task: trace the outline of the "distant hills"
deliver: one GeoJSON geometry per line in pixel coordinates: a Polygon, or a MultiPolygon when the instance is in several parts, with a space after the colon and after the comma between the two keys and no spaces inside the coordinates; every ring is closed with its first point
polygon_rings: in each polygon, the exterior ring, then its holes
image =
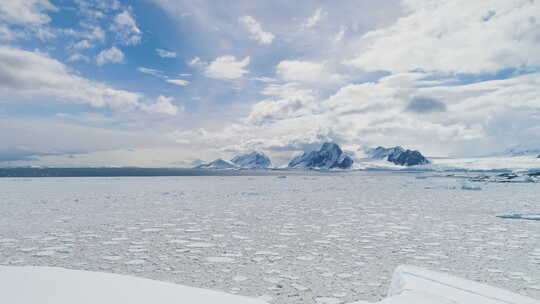
{"type": "Polygon", "coordinates": [[[232,158],[230,162],[225,161],[222,159],[218,159],[206,164],[200,164],[194,168],[201,169],[232,169],[236,168],[243,169],[265,169],[271,167],[271,162],[269,158],[263,153],[254,151],[250,153],[236,156],[232,158]]]}
{"type": "Polygon", "coordinates": [[[380,146],[378,147],[367,151],[368,155],[373,159],[386,160],[400,166],[410,166],[423,165],[430,164],[430,161],[425,157],[417,150],[413,150],[405,149],[399,146],[394,147],[390,148],[385,148],[380,146]]]}
{"type": "MultiPolygon", "coordinates": [[[[289,161],[286,169],[298,169],[305,170],[316,169],[320,170],[339,169],[349,169],[353,168],[354,161],[353,157],[344,152],[338,144],[330,142],[322,143],[320,150],[307,151],[289,161]]],[[[407,149],[398,146],[390,148],[378,147],[367,151],[370,160],[385,160],[399,166],[413,166],[430,164],[430,161],[418,151],[407,149]]],[[[229,162],[222,159],[217,159],[211,162],[198,165],[194,168],[201,169],[267,169],[271,167],[272,163],[270,159],[262,152],[253,151],[249,153],[235,156],[229,162]]]]}

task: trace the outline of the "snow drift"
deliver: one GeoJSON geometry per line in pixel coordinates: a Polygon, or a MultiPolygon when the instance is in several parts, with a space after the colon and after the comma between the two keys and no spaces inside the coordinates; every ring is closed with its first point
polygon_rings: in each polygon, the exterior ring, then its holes
{"type": "Polygon", "coordinates": [[[117,304],[121,303],[138,304],[215,304],[265,304],[261,300],[239,296],[208,290],[145,279],[107,273],[73,270],[51,267],[12,267],[0,266],[0,303],[13,304],[117,304]]]}
{"type": "MultiPolygon", "coordinates": [[[[262,300],[196,288],[121,275],[47,267],[12,267],[0,266],[0,303],[21,304],[86,304],[115,304],[119,303],[142,304],[152,303],[157,304],[175,303],[194,304],[264,304],[262,300]]],[[[540,304],[540,301],[497,288],[444,274],[412,266],[402,265],[395,270],[389,290],[388,297],[378,303],[385,304],[524,304],[540,304]]],[[[359,304],[368,302],[355,302],[359,304]]]]}

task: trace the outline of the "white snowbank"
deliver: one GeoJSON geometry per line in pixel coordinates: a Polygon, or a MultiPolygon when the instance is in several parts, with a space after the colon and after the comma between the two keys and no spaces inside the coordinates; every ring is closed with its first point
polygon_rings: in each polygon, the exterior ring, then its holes
{"type": "Polygon", "coordinates": [[[540,301],[497,288],[471,281],[451,276],[447,274],[431,271],[414,266],[402,265],[395,270],[389,290],[388,294],[388,298],[380,302],[382,304],[445,304],[447,303],[460,304],[540,304],[540,301]]]}
{"type": "Polygon", "coordinates": [[[12,267],[0,266],[0,303],[13,304],[115,304],[123,303],[136,304],[166,304],[170,303],[195,304],[265,304],[261,300],[244,297],[208,290],[139,278],[113,274],[73,270],[51,267],[12,267]]]}
{"type": "MultiPolygon", "coordinates": [[[[0,266],[0,303],[21,304],[116,304],[120,303],[139,304],[164,304],[171,303],[194,304],[264,304],[263,300],[244,297],[213,291],[144,279],[113,274],[73,270],[51,267],[12,267],[0,266]]],[[[540,301],[497,288],[444,274],[412,266],[402,265],[395,270],[387,298],[378,303],[381,304],[540,304],[540,301]]],[[[359,301],[354,304],[368,304],[368,302],[359,301]]]]}
{"type": "Polygon", "coordinates": [[[431,164],[408,167],[399,166],[385,160],[360,159],[356,159],[352,169],[368,169],[391,170],[423,170],[446,171],[461,170],[482,171],[499,170],[522,171],[540,169],[540,159],[533,155],[525,155],[523,156],[498,156],[467,158],[428,158],[431,162],[431,164]]]}

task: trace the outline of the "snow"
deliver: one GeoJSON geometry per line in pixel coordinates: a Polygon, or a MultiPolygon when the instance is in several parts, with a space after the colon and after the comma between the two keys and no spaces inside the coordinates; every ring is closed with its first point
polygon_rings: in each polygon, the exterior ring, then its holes
{"type": "MultiPolygon", "coordinates": [[[[261,295],[258,299],[238,296],[214,291],[122,275],[51,267],[34,267],[0,266],[0,285],[2,289],[0,296],[0,303],[23,304],[57,304],[86,303],[115,304],[119,303],[142,304],[153,303],[158,304],[177,303],[210,304],[218,303],[223,304],[262,304],[266,301],[270,302],[273,298],[268,295],[261,295]]],[[[378,303],[385,304],[539,304],[540,301],[501,289],[446,274],[408,265],[400,265],[394,272],[387,297],[378,303]]],[[[347,293],[341,292],[326,296],[315,297],[314,302],[318,304],[341,304],[347,293]]],[[[302,293],[310,289],[294,283],[294,288],[302,293]]],[[[283,280],[277,278],[264,278],[275,285],[283,280]]],[[[234,277],[237,282],[246,281],[247,277],[234,277]]],[[[358,301],[353,304],[364,304],[369,302],[358,301]]],[[[241,288],[232,288],[231,291],[238,292],[241,288]]]]}
{"type": "Polygon", "coordinates": [[[219,292],[121,275],[95,272],[74,270],[52,267],[10,267],[0,266],[0,303],[21,304],[98,304],[116,304],[120,303],[141,304],[153,303],[158,304],[176,303],[195,304],[263,304],[263,301],[252,298],[237,296],[219,292]]]}
{"type": "Polygon", "coordinates": [[[412,170],[452,171],[462,170],[475,171],[540,171],[540,159],[535,155],[518,155],[516,156],[502,155],[497,156],[460,158],[440,157],[428,157],[432,164],[409,167],[399,166],[384,160],[363,158],[355,160],[353,168],[359,169],[394,170],[404,170],[402,169],[412,170]]]}
{"type": "Polygon", "coordinates": [[[231,161],[233,163],[237,166],[242,168],[255,169],[260,169],[267,168],[271,166],[271,162],[269,158],[264,154],[260,152],[254,152],[256,151],[250,153],[242,155],[235,156],[231,161]]]}
{"type": "Polygon", "coordinates": [[[540,304],[540,301],[501,289],[441,273],[428,270],[414,266],[402,265],[395,270],[388,293],[388,299],[381,301],[381,304],[420,303],[440,303],[467,304],[471,303],[478,304],[540,304]]]}
{"type": "Polygon", "coordinates": [[[235,168],[235,165],[223,160],[224,159],[217,159],[207,164],[202,164],[195,167],[195,168],[202,169],[231,169],[235,168]]]}
{"type": "Polygon", "coordinates": [[[319,150],[304,153],[293,158],[288,164],[288,168],[295,169],[321,169],[325,170],[332,169],[350,169],[354,162],[351,157],[344,153],[338,145],[334,143],[327,142],[323,144],[319,150]]]}

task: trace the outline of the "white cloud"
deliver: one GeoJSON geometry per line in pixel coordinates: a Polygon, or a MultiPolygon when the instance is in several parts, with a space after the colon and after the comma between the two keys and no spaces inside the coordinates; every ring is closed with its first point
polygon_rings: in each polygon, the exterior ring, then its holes
{"type": "Polygon", "coordinates": [[[275,120],[281,120],[310,113],[309,104],[315,100],[314,92],[308,89],[303,89],[298,85],[293,83],[291,84],[279,85],[271,85],[261,92],[263,94],[274,98],[264,100],[259,102],[253,106],[247,120],[249,122],[257,125],[266,124],[275,120]]]}
{"type": "Polygon", "coordinates": [[[271,44],[274,38],[275,38],[273,34],[269,32],[264,31],[260,23],[256,21],[253,17],[249,16],[244,16],[239,18],[239,22],[245,27],[246,27],[251,34],[251,38],[256,41],[260,44],[266,45],[271,44]]]}
{"type": "Polygon", "coordinates": [[[464,155],[488,153],[540,136],[540,108],[539,73],[521,76],[509,79],[479,82],[474,84],[447,86],[445,82],[435,83],[423,80],[428,76],[423,73],[407,73],[387,76],[376,82],[345,85],[329,98],[322,98],[313,90],[306,89],[300,84],[269,85],[261,93],[269,97],[253,105],[247,118],[242,122],[215,130],[186,131],[176,134],[182,139],[209,149],[233,150],[238,149],[262,149],[276,152],[303,149],[327,140],[337,141],[350,149],[380,145],[400,145],[421,150],[429,155],[464,155]],[[411,111],[409,107],[419,96],[439,104],[438,111],[411,111]]]}
{"type": "Polygon", "coordinates": [[[326,17],[328,13],[324,10],[322,8],[318,8],[315,12],[307,21],[303,26],[306,28],[311,28],[315,26],[317,24],[324,18],[326,17]]]}
{"type": "Polygon", "coordinates": [[[114,22],[111,26],[111,31],[114,32],[118,40],[122,43],[126,45],[136,45],[140,43],[142,34],[140,30],[137,26],[135,20],[127,10],[124,11],[116,15],[114,19],[114,22]]]}
{"type": "Polygon", "coordinates": [[[342,25],[341,27],[340,25],[340,29],[334,40],[334,42],[341,42],[343,39],[347,30],[347,27],[342,25]]]}
{"type": "Polygon", "coordinates": [[[10,29],[11,28],[0,25],[0,41],[9,41],[14,40],[17,38],[24,36],[24,33],[10,29]]]}
{"type": "Polygon", "coordinates": [[[179,111],[184,110],[175,106],[177,105],[172,104],[173,98],[162,96],[160,95],[157,99],[155,103],[151,104],[141,104],[141,109],[148,113],[168,115],[173,116],[177,115],[179,111]]]}
{"type": "Polygon", "coordinates": [[[8,0],[1,3],[0,8],[0,19],[8,23],[21,25],[34,26],[42,25],[50,22],[50,18],[46,13],[46,11],[57,11],[58,9],[47,0],[8,0]]]}
{"type": "Polygon", "coordinates": [[[176,115],[181,109],[172,103],[172,99],[160,95],[155,102],[151,103],[140,93],[115,89],[105,84],[89,80],[74,74],[69,68],[60,62],[41,53],[27,51],[9,47],[0,47],[0,95],[3,101],[30,100],[49,98],[60,101],[87,104],[93,107],[100,108],[107,107],[112,109],[124,111],[140,109],[145,112],[172,115],[176,115]]]}
{"type": "Polygon", "coordinates": [[[75,53],[70,56],[67,61],[70,62],[83,61],[88,62],[91,60],[88,57],[79,53],[75,53]]]}
{"type": "MultiPolygon", "coordinates": [[[[76,166],[143,165],[154,166],[160,164],[164,165],[178,159],[171,155],[162,156],[160,149],[176,147],[173,141],[161,132],[150,131],[146,129],[136,129],[116,130],[109,128],[103,128],[87,126],[76,124],[82,119],[90,119],[90,123],[96,120],[98,125],[104,122],[99,117],[85,117],[91,114],[95,116],[95,113],[83,113],[82,116],[73,116],[64,121],[41,119],[0,119],[0,129],[5,132],[0,132],[0,140],[5,147],[20,147],[12,159],[31,159],[23,162],[13,162],[9,164],[16,166],[35,164],[40,165],[63,166],[76,166]],[[141,150],[151,150],[134,160],[135,153],[141,150]],[[155,155],[160,155],[157,164],[155,155]]],[[[5,160],[5,149],[0,149],[0,161],[5,160]]],[[[176,155],[183,152],[176,149],[176,155]]]]}
{"type": "MultiPolygon", "coordinates": [[[[186,80],[180,79],[170,79],[165,75],[164,75],[162,71],[157,70],[143,67],[139,67],[138,70],[139,71],[143,73],[149,74],[162,79],[167,82],[175,85],[182,86],[187,86],[190,82],[186,80]]],[[[186,75],[191,75],[189,74],[182,74],[179,76],[186,75]]]]}
{"type": "Polygon", "coordinates": [[[174,84],[180,86],[187,86],[190,82],[186,80],[180,79],[167,79],[166,82],[174,84]]]}
{"type": "Polygon", "coordinates": [[[64,64],[41,53],[27,51],[9,47],[0,46],[0,93],[4,101],[21,99],[28,100],[37,100],[43,98],[50,98],[62,101],[88,104],[94,107],[107,107],[119,110],[130,110],[135,109],[143,98],[142,94],[112,88],[105,84],[86,79],[75,74],[64,64]]]}
{"type": "Polygon", "coordinates": [[[139,67],[138,70],[140,72],[152,75],[156,77],[163,77],[162,72],[158,70],[149,68],[141,67],[139,67]]]}
{"type": "Polygon", "coordinates": [[[233,56],[222,56],[217,58],[206,68],[205,73],[206,76],[211,78],[227,80],[231,80],[241,78],[245,74],[249,72],[244,68],[250,63],[250,57],[246,57],[242,60],[238,60],[233,56]]]}
{"type": "Polygon", "coordinates": [[[89,40],[84,39],[86,40],[82,40],[74,44],[73,44],[72,48],[75,49],[83,49],[92,48],[93,46],[89,41],[89,40]]]}
{"type": "Polygon", "coordinates": [[[329,70],[324,63],[294,60],[283,60],[276,67],[276,73],[279,78],[286,81],[312,83],[338,83],[343,80],[341,76],[329,70]]]}
{"type": "Polygon", "coordinates": [[[264,83],[271,83],[276,81],[276,79],[274,78],[268,77],[264,77],[265,76],[261,77],[256,77],[253,79],[264,83]]]}
{"type": "Polygon", "coordinates": [[[92,40],[104,41],[106,36],[106,35],[102,28],[98,26],[93,26],[89,28],[88,27],[88,32],[83,33],[82,36],[92,40]]]}
{"type": "Polygon", "coordinates": [[[188,64],[188,65],[193,66],[206,65],[207,63],[203,61],[198,57],[195,57],[189,61],[188,64]]]}
{"type": "Polygon", "coordinates": [[[174,52],[169,51],[157,48],[156,51],[159,56],[163,58],[176,58],[177,56],[178,55],[174,52]]]}
{"type": "Polygon", "coordinates": [[[405,0],[405,4],[410,13],[398,19],[396,23],[388,27],[370,32],[363,37],[360,45],[366,45],[350,63],[360,68],[368,70],[384,70],[394,72],[401,72],[421,69],[430,72],[455,73],[493,73],[507,68],[540,67],[540,44],[538,40],[540,33],[537,20],[540,9],[540,1],[520,0],[511,1],[497,0],[487,2],[462,0],[453,1],[431,0],[405,0]]]}
{"type": "Polygon", "coordinates": [[[101,51],[97,56],[96,59],[97,64],[101,66],[102,65],[108,63],[123,63],[124,61],[124,55],[122,51],[115,47],[101,51]]]}
{"type": "Polygon", "coordinates": [[[97,8],[105,10],[116,10],[120,9],[121,5],[119,1],[117,0],[93,0],[93,1],[97,8]]]}

